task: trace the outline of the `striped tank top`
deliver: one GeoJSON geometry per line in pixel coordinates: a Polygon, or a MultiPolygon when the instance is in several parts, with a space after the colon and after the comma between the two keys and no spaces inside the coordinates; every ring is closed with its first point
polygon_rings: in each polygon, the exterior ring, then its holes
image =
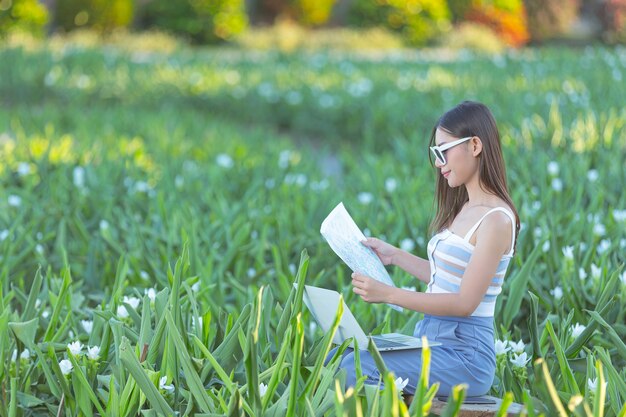
{"type": "Polygon", "coordinates": [[[511,248],[510,252],[502,256],[494,276],[482,300],[471,316],[476,317],[493,317],[495,309],[497,295],[501,293],[503,281],[510,261],[513,255],[513,250],[515,239],[515,218],[511,212],[501,207],[496,207],[483,215],[464,237],[454,234],[446,228],[432,237],[428,244],[427,251],[431,272],[430,281],[426,293],[459,293],[461,280],[472,255],[474,247],[470,242],[471,237],[486,216],[497,211],[501,211],[511,218],[513,227],[512,234],[511,248]]]}

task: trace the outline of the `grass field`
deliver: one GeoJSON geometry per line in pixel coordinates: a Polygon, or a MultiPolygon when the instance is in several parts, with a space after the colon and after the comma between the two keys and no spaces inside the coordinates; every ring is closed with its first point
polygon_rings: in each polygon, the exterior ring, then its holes
{"type": "MultiPolygon", "coordinates": [[[[384,391],[361,384],[346,393],[334,377],[337,361],[321,366],[332,337],[316,328],[293,281],[340,290],[366,331],[411,333],[420,316],[360,302],[350,290],[349,272],[318,234],[324,216],[341,200],[365,231],[425,257],[435,175],[428,159],[427,136],[438,115],[463,99],[476,99],[492,107],[502,133],[510,189],[523,226],[496,313],[496,327],[502,350],[491,394],[527,404],[529,415],[626,416],[626,272],[626,163],[626,49],[528,49],[492,56],[436,51],[351,54],[330,51],[304,54],[187,49],[138,51],[120,46],[45,43],[0,48],[0,416],[254,415],[427,415],[434,392],[425,378],[409,411],[401,400],[392,375],[385,375],[384,391]]],[[[390,268],[396,285],[423,289],[414,278],[390,268]]],[[[456,397],[450,403],[447,415],[455,415],[456,397]]]]}

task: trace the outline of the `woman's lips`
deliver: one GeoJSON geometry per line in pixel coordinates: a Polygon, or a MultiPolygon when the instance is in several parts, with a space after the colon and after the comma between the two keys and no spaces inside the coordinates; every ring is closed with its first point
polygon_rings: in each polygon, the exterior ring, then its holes
{"type": "Polygon", "coordinates": [[[443,178],[447,178],[447,177],[450,173],[450,171],[446,171],[448,172],[444,172],[441,174],[445,177],[443,178]]]}

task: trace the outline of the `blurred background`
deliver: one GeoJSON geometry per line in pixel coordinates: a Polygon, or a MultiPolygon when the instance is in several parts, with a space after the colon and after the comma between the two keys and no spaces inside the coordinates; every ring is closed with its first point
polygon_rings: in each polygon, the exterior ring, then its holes
{"type": "Polygon", "coordinates": [[[626,0],[173,0],[0,0],[0,37],[18,33],[41,37],[87,29],[106,35],[123,31],[154,31],[165,32],[195,44],[233,44],[261,48],[278,47],[287,49],[300,47],[304,41],[327,43],[347,42],[350,48],[369,47],[427,46],[468,47],[493,51],[508,46],[516,47],[557,42],[572,44],[603,43],[626,43],[626,0]],[[316,29],[333,29],[341,32],[344,36],[333,36],[316,29]],[[366,36],[353,36],[350,44],[350,30],[365,30],[366,36]]]}

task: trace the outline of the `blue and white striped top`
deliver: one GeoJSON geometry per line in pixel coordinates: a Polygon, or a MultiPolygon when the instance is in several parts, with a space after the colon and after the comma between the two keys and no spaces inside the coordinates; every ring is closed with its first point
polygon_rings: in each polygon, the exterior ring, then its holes
{"type": "Polygon", "coordinates": [[[502,211],[511,218],[513,226],[510,252],[502,256],[495,275],[482,300],[471,316],[478,317],[493,317],[495,309],[497,295],[501,292],[504,278],[510,261],[512,257],[515,238],[515,218],[511,212],[501,207],[497,207],[488,211],[468,232],[464,237],[454,234],[446,228],[432,237],[428,244],[427,249],[431,272],[430,280],[426,293],[458,293],[463,275],[473,253],[474,246],[468,241],[486,216],[497,211],[502,211]]]}

